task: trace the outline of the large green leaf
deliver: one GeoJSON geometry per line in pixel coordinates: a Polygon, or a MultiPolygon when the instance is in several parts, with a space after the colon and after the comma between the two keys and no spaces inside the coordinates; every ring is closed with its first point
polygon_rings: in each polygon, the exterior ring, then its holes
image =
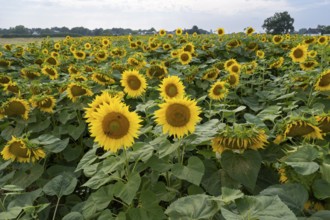
{"type": "Polygon", "coordinates": [[[253,190],[255,186],[257,178],[261,165],[261,157],[258,151],[250,150],[246,150],[243,154],[235,153],[231,151],[224,151],[221,158],[221,164],[223,168],[231,178],[239,182],[251,190],[253,190]]]}
{"type": "Polygon", "coordinates": [[[313,183],[312,187],[313,191],[315,197],[322,200],[325,199],[330,198],[330,183],[322,179],[318,179],[313,183]]]}
{"type": "Polygon", "coordinates": [[[78,126],[70,125],[68,127],[69,135],[75,140],[77,140],[82,134],[85,131],[86,125],[84,122],[80,122],[78,126]]]}
{"type": "Polygon", "coordinates": [[[292,167],[298,173],[302,175],[309,175],[316,172],[319,168],[319,165],[315,162],[286,162],[286,164],[292,167]]]}
{"type": "Polygon", "coordinates": [[[293,212],[282,202],[278,196],[254,196],[256,197],[248,196],[243,197],[245,198],[240,198],[235,201],[239,212],[243,219],[251,219],[284,220],[282,219],[289,220],[295,220],[297,219],[293,212]]]}
{"type": "Polygon", "coordinates": [[[180,164],[176,164],[172,167],[171,172],[172,170],[173,175],[180,179],[185,180],[192,183],[196,185],[199,185],[201,181],[204,174],[204,170],[205,170],[203,162],[197,157],[195,156],[193,156],[189,158],[187,166],[184,166],[180,164]]]}
{"type": "Polygon", "coordinates": [[[205,169],[204,176],[203,176],[201,184],[206,191],[208,193],[214,196],[219,196],[221,193],[221,177],[220,179],[221,174],[219,169],[216,165],[216,164],[217,163],[212,160],[203,160],[204,165],[205,169]]]}
{"type": "Polygon", "coordinates": [[[63,173],[63,174],[57,176],[52,179],[46,184],[44,185],[43,190],[45,194],[53,196],[55,195],[59,198],[63,196],[63,195],[67,195],[71,194],[74,190],[77,184],[77,179],[71,174],[67,173],[63,173]]]}
{"type": "Polygon", "coordinates": [[[309,196],[307,190],[300,184],[295,184],[273,185],[264,190],[260,192],[260,195],[269,196],[273,196],[278,195],[282,202],[283,202],[297,215],[302,215],[305,202],[307,201],[309,196]]]}
{"type": "Polygon", "coordinates": [[[136,194],[140,186],[141,180],[139,173],[134,173],[130,175],[127,182],[126,183],[118,182],[115,184],[114,189],[114,195],[120,198],[126,203],[130,205],[135,197],[136,197],[136,194]]]}
{"type": "Polygon", "coordinates": [[[65,138],[67,139],[57,141],[51,144],[45,145],[44,147],[47,151],[55,153],[58,153],[64,150],[67,146],[69,142],[69,138],[65,138]]]}
{"type": "Polygon", "coordinates": [[[17,217],[20,213],[22,211],[23,207],[13,207],[8,210],[3,212],[0,212],[0,220],[16,219],[17,219],[17,217]]]}
{"type": "Polygon", "coordinates": [[[212,200],[213,197],[202,194],[198,194],[200,195],[193,195],[180,198],[172,203],[171,202],[170,206],[166,209],[165,214],[169,216],[169,219],[174,219],[172,220],[179,219],[193,220],[202,219],[211,219],[214,215],[215,213],[219,211],[220,207],[216,201],[212,200]]]}
{"type": "Polygon", "coordinates": [[[244,196],[244,195],[240,190],[227,188],[228,187],[222,187],[221,189],[222,193],[221,196],[221,200],[226,203],[234,202],[234,200],[235,200],[244,196]]]}
{"type": "Polygon", "coordinates": [[[44,171],[44,167],[43,166],[39,164],[34,164],[36,165],[27,168],[23,168],[16,172],[11,182],[11,184],[17,185],[23,188],[25,188],[29,186],[34,182],[40,178],[44,171]]]}
{"type": "Polygon", "coordinates": [[[57,142],[61,140],[59,138],[54,136],[50,134],[43,134],[38,137],[39,138],[31,139],[30,142],[31,142],[38,145],[44,145],[55,144],[53,143],[57,142]]]}

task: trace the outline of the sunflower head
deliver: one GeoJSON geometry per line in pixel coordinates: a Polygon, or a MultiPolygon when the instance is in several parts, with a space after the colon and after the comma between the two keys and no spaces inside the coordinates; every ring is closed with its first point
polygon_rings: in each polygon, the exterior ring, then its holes
{"type": "Polygon", "coordinates": [[[88,87],[81,83],[76,82],[72,82],[66,87],[67,95],[73,103],[74,102],[80,97],[85,96],[92,96],[93,94],[93,93],[88,87]]]}
{"type": "Polygon", "coordinates": [[[45,64],[54,66],[58,66],[59,64],[59,62],[55,57],[51,56],[47,58],[44,60],[44,62],[45,64]]]}
{"type": "Polygon", "coordinates": [[[37,65],[33,65],[29,67],[22,68],[20,72],[21,72],[21,74],[24,78],[32,80],[35,79],[40,76],[39,70],[40,71],[39,67],[37,65]]]}
{"type": "Polygon", "coordinates": [[[220,72],[220,70],[215,67],[210,67],[212,68],[207,69],[204,73],[202,78],[206,80],[212,81],[215,80],[218,76],[220,72]]]}
{"type": "Polygon", "coordinates": [[[225,33],[224,28],[218,28],[216,31],[217,35],[219,36],[223,36],[225,33]]]}
{"type": "Polygon", "coordinates": [[[209,98],[215,100],[220,100],[224,99],[227,95],[229,91],[228,88],[229,85],[226,82],[222,81],[218,81],[212,84],[210,89],[208,93],[209,98]]]}
{"type": "Polygon", "coordinates": [[[108,52],[106,50],[102,49],[100,50],[98,50],[95,54],[96,61],[100,62],[103,61],[107,60],[108,56],[108,52]]]}
{"type": "Polygon", "coordinates": [[[246,27],[246,33],[245,31],[246,35],[248,35],[249,36],[253,34],[255,31],[252,27],[248,27],[247,29],[246,27]]]}
{"type": "Polygon", "coordinates": [[[54,67],[49,65],[45,65],[42,69],[41,72],[45,75],[47,75],[50,79],[54,80],[58,78],[59,76],[57,69],[54,67]]]}
{"type": "Polygon", "coordinates": [[[213,151],[221,154],[225,150],[238,150],[243,151],[247,149],[251,149],[256,150],[264,148],[264,146],[268,144],[267,137],[264,130],[257,127],[253,125],[247,124],[234,124],[234,127],[228,126],[224,129],[212,139],[212,145],[213,151]]]}
{"type": "Polygon", "coordinates": [[[43,112],[52,113],[54,108],[56,104],[56,100],[53,96],[47,95],[40,95],[36,96],[33,96],[30,100],[31,105],[39,109],[43,112]]]}
{"type": "Polygon", "coordinates": [[[26,100],[17,98],[12,98],[7,101],[3,103],[0,109],[0,115],[3,115],[11,117],[18,116],[19,116],[26,120],[28,119],[28,116],[30,109],[29,103],[26,100]]]}
{"type": "Polygon", "coordinates": [[[135,98],[139,97],[143,94],[145,93],[147,86],[146,80],[144,76],[139,73],[138,71],[133,69],[134,70],[128,70],[124,71],[122,75],[121,84],[124,88],[125,93],[126,93],[131,97],[135,98]]]}
{"type": "Polygon", "coordinates": [[[318,64],[319,63],[315,60],[308,60],[304,62],[299,64],[301,69],[305,71],[307,71],[315,69],[315,68],[318,64]]]}
{"type": "Polygon", "coordinates": [[[269,66],[269,68],[274,69],[279,69],[281,66],[282,68],[282,66],[284,62],[284,59],[285,58],[281,57],[271,63],[269,66]]]}
{"type": "Polygon", "coordinates": [[[86,53],[84,51],[80,50],[76,51],[73,52],[74,58],[76,58],[78,60],[84,60],[86,57],[86,53]]]}
{"type": "Polygon", "coordinates": [[[235,63],[231,65],[230,66],[228,69],[229,73],[231,74],[235,74],[239,75],[241,70],[241,65],[239,63],[235,63]]]}
{"type": "Polygon", "coordinates": [[[93,72],[91,76],[93,81],[99,84],[100,85],[105,85],[112,84],[116,81],[115,80],[111,78],[111,77],[106,74],[99,73],[97,72],[93,72]]]}
{"type": "Polygon", "coordinates": [[[186,43],[182,48],[182,50],[188,52],[192,54],[195,52],[195,47],[193,43],[186,43]]]}
{"type": "Polygon", "coordinates": [[[168,73],[167,68],[163,65],[155,64],[153,64],[147,69],[146,74],[150,79],[156,78],[157,79],[163,79],[168,73]]]}
{"type": "Polygon", "coordinates": [[[162,37],[166,35],[166,30],[162,29],[160,30],[159,31],[159,35],[162,36],[162,37]]]}
{"type": "Polygon", "coordinates": [[[284,38],[282,35],[274,35],[272,39],[272,42],[275,44],[279,44],[283,42],[284,38]]]}
{"type": "Polygon", "coordinates": [[[175,33],[177,36],[181,36],[183,32],[181,28],[177,28],[175,31],[175,33]]]}
{"type": "Polygon", "coordinates": [[[163,79],[159,89],[161,97],[162,97],[165,99],[179,98],[183,98],[185,93],[184,90],[184,86],[179,77],[177,76],[170,76],[163,79]]]}
{"type": "Polygon", "coordinates": [[[316,84],[314,85],[315,89],[315,90],[322,91],[330,91],[330,69],[327,69],[321,73],[318,77],[316,84]]]}
{"type": "Polygon", "coordinates": [[[186,65],[190,63],[192,59],[192,54],[190,52],[184,51],[181,50],[179,54],[178,55],[179,62],[183,65],[186,65]]]}
{"type": "Polygon", "coordinates": [[[0,74],[0,85],[4,85],[9,83],[13,81],[12,80],[11,77],[10,77],[6,75],[0,74]]]}
{"type": "Polygon", "coordinates": [[[201,111],[197,105],[196,101],[185,98],[174,98],[172,99],[167,99],[166,102],[159,105],[160,109],[155,111],[156,123],[162,126],[164,134],[168,133],[170,135],[174,135],[174,137],[181,138],[185,135],[189,133],[194,133],[196,124],[202,119],[198,116],[201,111]]]}
{"type": "Polygon", "coordinates": [[[231,73],[230,73],[227,78],[227,83],[233,88],[237,86],[238,86],[240,78],[240,75],[239,74],[231,73]]]}
{"type": "Polygon", "coordinates": [[[318,128],[320,128],[323,133],[330,133],[330,113],[326,114],[324,114],[316,116],[315,117],[316,120],[318,124],[318,128]]]}
{"type": "Polygon", "coordinates": [[[230,59],[226,61],[225,60],[224,66],[225,70],[229,71],[231,65],[238,63],[239,62],[235,61],[237,60],[232,58],[230,59]]]}
{"type": "Polygon", "coordinates": [[[292,61],[296,63],[300,63],[304,62],[307,58],[308,50],[307,52],[308,48],[307,45],[305,45],[299,44],[299,45],[291,49],[289,56],[291,57],[292,61]]]}
{"type": "Polygon", "coordinates": [[[327,36],[320,36],[318,39],[318,44],[321,45],[327,45],[328,44],[328,40],[327,36]]]}

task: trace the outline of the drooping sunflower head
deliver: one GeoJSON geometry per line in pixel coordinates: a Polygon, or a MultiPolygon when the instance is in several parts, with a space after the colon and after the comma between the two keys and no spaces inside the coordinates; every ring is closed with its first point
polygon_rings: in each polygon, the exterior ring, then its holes
{"type": "Polygon", "coordinates": [[[247,124],[234,124],[233,127],[227,125],[224,129],[217,134],[212,140],[212,145],[213,151],[221,154],[225,150],[238,150],[243,151],[247,149],[251,149],[256,150],[264,148],[264,146],[268,144],[267,136],[264,130],[257,127],[253,125],[247,124]]]}
{"type": "Polygon", "coordinates": [[[157,124],[162,126],[164,134],[168,133],[170,135],[174,135],[174,137],[181,138],[185,135],[194,132],[196,124],[202,119],[198,116],[201,111],[199,106],[198,108],[196,101],[185,98],[174,98],[172,99],[167,99],[166,102],[159,105],[160,109],[155,111],[155,115],[156,119],[155,120],[157,124]]]}
{"type": "Polygon", "coordinates": [[[167,68],[163,65],[155,64],[153,64],[147,69],[146,74],[150,79],[156,78],[157,79],[163,79],[168,73],[167,68]]]}
{"type": "Polygon", "coordinates": [[[281,35],[274,35],[272,39],[272,42],[275,44],[279,44],[283,42],[284,41],[284,37],[281,35]]]}
{"type": "Polygon", "coordinates": [[[228,41],[226,45],[226,48],[229,49],[235,48],[240,46],[241,45],[241,41],[237,39],[233,39],[229,41],[228,41]]]}
{"type": "Polygon", "coordinates": [[[284,59],[285,58],[281,57],[271,63],[269,66],[269,68],[274,69],[279,69],[281,66],[282,68],[282,66],[284,62],[284,59]]]}
{"type": "Polygon", "coordinates": [[[330,133],[330,113],[326,114],[322,114],[317,116],[315,116],[315,118],[318,123],[318,125],[317,125],[323,133],[330,133]]]}
{"type": "Polygon", "coordinates": [[[40,69],[37,67],[33,65],[30,67],[26,67],[21,69],[21,74],[24,78],[32,80],[35,79],[40,76],[40,72],[39,74],[40,69]]]}
{"type": "Polygon", "coordinates": [[[75,102],[79,97],[86,96],[92,96],[93,94],[93,93],[88,87],[81,83],[76,82],[72,82],[66,87],[67,95],[72,102],[75,102]]]}
{"type": "Polygon", "coordinates": [[[249,36],[253,34],[255,31],[252,27],[248,27],[247,29],[246,27],[246,33],[245,31],[246,35],[248,35],[249,36]]]}
{"type": "Polygon", "coordinates": [[[42,69],[41,72],[46,75],[51,79],[54,80],[58,78],[59,76],[57,69],[54,67],[49,65],[45,65],[42,69]]]}
{"type": "Polygon", "coordinates": [[[125,70],[122,75],[121,84],[124,88],[125,93],[126,93],[131,97],[135,98],[139,97],[143,94],[145,93],[147,86],[146,80],[144,76],[140,74],[137,70],[125,70]]]}
{"type": "Polygon", "coordinates": [[[111,78],[111,77],[106,74],[95,72],[93,72],[91,76],[92,80],[100,85],[106,85],[115,83],[115,80],[111,78]]]}
{"type": "Polygon", "coordinates": [[[78,60],[84,60],[86,57],[86,53],[84,51],[80,50],[76,51],[73,52],[74,58],[76,58],[78,60]]]}
{"type": "Polygon", "coordinates": [[[178,56],[179,61],[182,65],[186,65],[190,63],[192,59],[192,54],[190,52],[184,51],[181,50],[178,56]]]}
{"type": "Polygon", "coordinates": [[[117,152],[120,148],[127,148],[133,145],[134,139],[138,137],[138,133],[141,126],[140,124],[142,120],[141,119],[136,112],[130,112],[127,106],[120,102],[116,99],[112,99],[110,104],[105,103],[99,106],[98,110],[93,114],[93,118],[90,122],[90,132],[92,137],[95,137],[95,141],[102,147],[106,150],[113,152],[117,152]]]}
{"type": "Polygon", "coordinates": [[[30,109],[29,103],[26,100],[17,98],[12,98],[7,101],[3,103],[0,109],[0,119],[2,115],[3,116],[7,116],[12,117],[19,116],[26,120],[28,119],[28,116],[30,109]]]}
{"type": "Polygon", "coordinates": [[[16,161],[20,163],[33,163],[38,160],[45,158],[46,154],[42,148],[35,147],[28,143],[28,140],[27,140],[23,138],[18,138],[14,136],[12,136],[11,140],[7,142],[7,143],[1,152],[1,154],[4,160],[9,160],[16,161]]]}
{"type": "Polygon", "coordinates": [[[307,45],[303,45],[299,44],[299,45],[291,49],[289,56],[290,56],[293,62],[297,63],[301,63],[305,61],[307,59],[308,49],[307,45]]]}
{"type": "Polygon", "coordinates": [[[322,91],[330,91],[330,69],[327,69],[321,73],[318,77],[316,84],[314,85],[315,89],[315,90],[322,91]]]}
{"type": "Polygon", "coordinates": [[[51,56],[47,58],[44,60],[44,62],[45,64],[54,66],[58,66],[59,64],[59,62],[55,57],[51,56]]]}
{"type": "Polygon", "coordinates": [[[56,104],[56,100],[53,96],[49,95],[41,95],[37,96],[33,96],[30,100],[30,104],[31,103],[33,107],[35,107],[39,109],[43,112],[52,113],[56,104]]]}
{"type": "Polygon", "coordinates": [[[308,60],[304,62],[299,64],[301,69],[305,71],[311,70],[315,69],[315,68],[318,64],[319,63],[315,60],[308,60]]]}
{"type": "Polygon", "coordinates": [[[179,36],[181,36],[183,32],[181,28],[177,28],[175,31],[175,34],[179,36]]]}
{"type": "Polygon", "coordinates": [[[303,41],[305,45],[306,44],[312,44],[316,42],[316,38],[313,36],[312,36],[308,38],[303,41]]]}
{"type": "Polygon", "coordinates": [[[224,28],[218,28],[216,31],[217,35],[219,36],[223,36],[225,33],[224,28]]]}
{"type": "Polygon", "coordinates": [[[318,44],[321,45],[327,45],[328,44],[328,40],[327,36],[320,36],[318,39],[318,44]]]}
{"type": "Polygon", "coordinates": [[[161,97],[165,99],[179,98],[183,98],[185,93],[183,84],[178,76],[170,76],[163,79],[159,89],[161,97]]]}
{"type": "Polygon", "coordinates": [[[228,94],[229,91],[228,88],[229,85],[226,82],[222,81],[218,81],[212,84],[210,89],[208,93],[208,97],[209,95],[210,99],[217,100],[221,100],[225,98],[228,94]]]}
{"type": "Polygon", "coordinates": [[[214,80],[219,76],[220,70],[215,67],[212,67],[208,69],[203,73],[203,75],[202,79],[212,81],[214,80]]]}
{"type": "Polygon", "coordinates": [[[16,82],[10,82],[8,83],[3,85],[4,88],[2,89],[7,93],[21,94],[20,93],[20,88],[16,82]]]}
{"type": "Polygon", "coordinates": [[[7,68],[11,66],[11,61],[4,59],[0,59],[0,67],[4,67],[7,68]]]}

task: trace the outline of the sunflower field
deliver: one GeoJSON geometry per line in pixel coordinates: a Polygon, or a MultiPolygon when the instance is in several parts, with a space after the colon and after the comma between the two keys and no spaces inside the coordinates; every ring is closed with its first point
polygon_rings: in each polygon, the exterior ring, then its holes
{"type": "Polygon", "coordinates": [[[62,40],[44,39],[38,43],[29,43],[22,46],[13,44],[0,45],[0,219],[50,219],[133,220],[190,219],[251,220],[302,219],[325,220],[330,219],[330,58],[329,36],[276,35],[256,34],[250,26],[244,33],[226,34],[223,28],[218,28],[216,33],[208,35],[186,34],[179,28],[172,33],[162,29],[157,34],[145,36],[111,36],[72,38],[68,36],[62,40]]]}

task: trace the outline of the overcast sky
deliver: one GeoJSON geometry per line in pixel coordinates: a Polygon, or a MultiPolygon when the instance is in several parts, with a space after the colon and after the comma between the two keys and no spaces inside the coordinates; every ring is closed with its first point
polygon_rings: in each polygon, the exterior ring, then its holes
{"type": "Polygon", "coordinates": [[[318,24],[323,25],[330,25],[330,0],[0,0],[1,9],[0,16],[0,28],[7,28],[22,25],[29,28],[42,27],[40,28],[61,27],[65,26],[70,28],[81,26],[91,29],[98,28],[110,28],[117,27],[137,29],[148,29],[153,27],[157,30],[163,28],[167,30],[173,30],[179,27],[184,28],[190,28],[194,25],[206,30],[214,30],[222,26],[227,33],[243,31],[246,27],[251,26],[255,28],[257,32],[263,32],[262,25],[265,19],[271,16],[276,12],[288,11],[295,20],[294,24],[295,30],[305,27],[316,27],[318,24]]]}

